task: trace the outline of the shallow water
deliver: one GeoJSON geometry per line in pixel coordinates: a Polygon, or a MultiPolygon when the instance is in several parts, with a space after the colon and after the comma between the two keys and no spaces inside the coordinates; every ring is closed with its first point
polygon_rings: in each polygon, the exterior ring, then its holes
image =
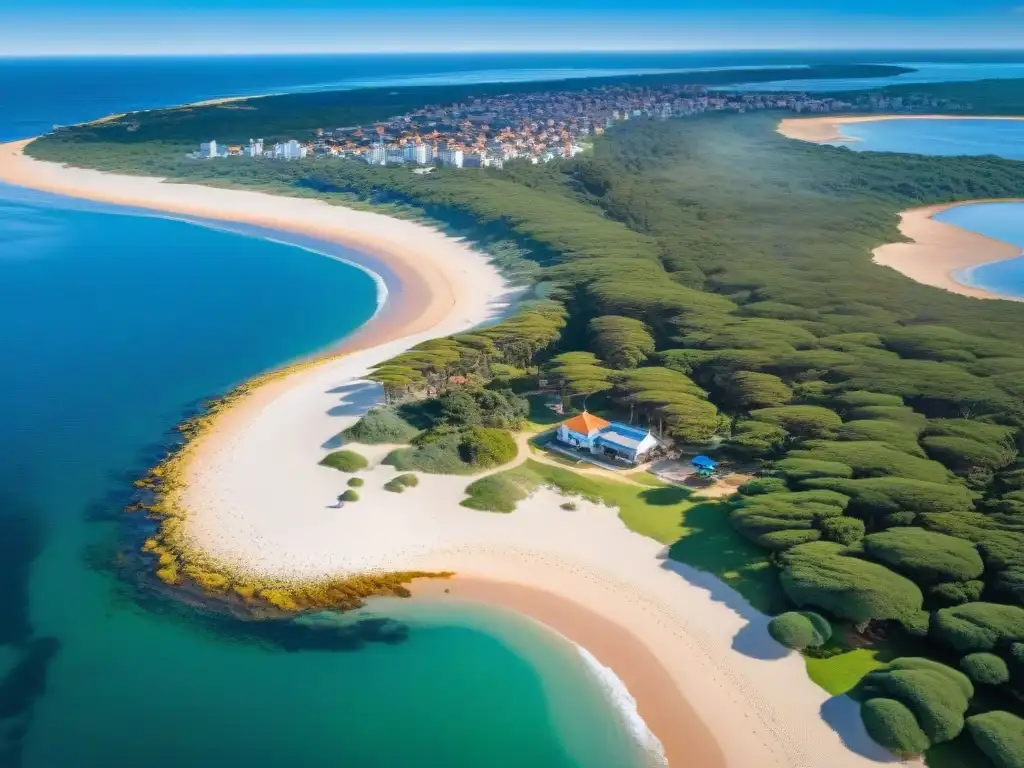
{"type": "Polygon", "coordinates": [[[844,124],[840,126],[840,133],[854,140],[831,143],[859,151],[895,152],[939,156],[980,155],[993,155],[1014,160],[1024,160],[1024,120],[992,120],[964,118],[945,120],[916,119],[912,120],[889,120],[844,124]]]}
{"type": "MultiPolygon", "coordinates": [[[[1016,245],[1024,252],[1024,203],[982,203],[958,206],[938,214],[936,219],[1016,245]]],[[[964,270],[957,274],[956,278],[965,284],[1013,297],[1024,298],[1024,255],[964,270]]]]}

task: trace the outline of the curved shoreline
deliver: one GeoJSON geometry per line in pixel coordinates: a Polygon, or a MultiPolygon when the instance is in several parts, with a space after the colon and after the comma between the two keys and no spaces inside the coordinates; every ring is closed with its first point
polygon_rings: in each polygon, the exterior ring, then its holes
{"type": "Polygon", "coordinates": [[[786,118],[779,122],[776,131],[787,138],[815,143],[824,143],[838,141],[849,142],[858,140],[841,133],[841,126],[847,124],[901,120],[991,120],[1024,121],[1024,116],[924,114],[883,114],[871,115],[860,114],[856,115],[831,115],[812,117],[786,118]]]}
{"type": "Polygon", "coordinates": [[[894,269],[917,282],[968,297],[991,300],[1024,301],[1021,297],[1003,294],[966,284],[956,277],[963,270],[1018,257],[1024,255],[1018,246],[933,218],[942,212],[965,205],[997,203],[1024,203],[1024,198],[984,199],[926,206],[910,209],[900,213],[899,231],[909,241],[884,244],[872,250],[872,260],[876,264],[894,269]]]}
{"type": "Polygon", "coordinates": [[[208,559],[272,580],[314,581],[353,573],[407,571],[455,571],[494,582],[482,599],[543,619],[536,594],[524,603],[516,589],[539,591],[559,610],[544,614],[555,629],[591,651],[629,685],[673,765],[856,768],[895,760],[866,736],[852,699],[830,696],[807,679],[801,656],[785,651],[767,635],[767,619],[714,577],[667,559],[662,545],[627,529],[614,509],[580,501],[575,511],[560,510],[561,497],[549,490],[538,490],[511,515],[484,514],[458,506],[470,477],[422,476],[420,486],[401,496],[381,489],[394,470],[380,464],[388,446],[358,447],[370,460],[360,503],[338,510],[333,505],[346,476],[317,464],[338,432],[381,399],[380,387],[365,380],[366,369],[422,340],[468,329],[494,313],[504,285],[479,254],[422,225],[330,206],[318,201],[112,175],[32,160],[21,155],[22,142],[0,148],[0,180],[38,189],[151,210],[248,223],[330,239],[373,253],[401,275],[401,302],[341,347],[347,354],[269,376],[222,411],[186,450],[180,467],[187,483],[174,494],[189,513],[178,520],[182,538],[208,559]],[[573,605],[628,634],[604,650],[602,633],[565,623],[573,605]],[[700,703],[677,718],[678,700],[700,703]]]}

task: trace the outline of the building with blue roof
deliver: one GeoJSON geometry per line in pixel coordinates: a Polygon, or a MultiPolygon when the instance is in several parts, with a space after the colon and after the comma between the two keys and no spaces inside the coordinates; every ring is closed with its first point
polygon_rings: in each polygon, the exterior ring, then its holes
{"type": "Polygon", "coordinates": [[[560,442],[578,449],[587,450],[593,455],[634,464],[642,463],[649,458],[651,451],[659,446],[659,442],[648,429],[616,422],[610,422],[586,411],[562,423],[556,431],[556,439],[560,442]]]}

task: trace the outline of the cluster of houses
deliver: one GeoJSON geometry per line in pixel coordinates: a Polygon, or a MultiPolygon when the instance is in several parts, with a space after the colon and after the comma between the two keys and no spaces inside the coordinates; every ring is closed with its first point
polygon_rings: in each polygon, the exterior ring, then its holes
{"type": "Polygon", "coordinates": [[[799,113],[827,113],[861,111],[915,111],[941,109],[953,110],[963,107],[951,101],[927,96],[888,97],[876,94],[859,95],[850,100],[797,93],[776,93],[711,91],[700,85],[674,85],[655,88],[622,85],[597,87],[578,91],[549,91],[495,96],[442,106],[431,105],[386,120],[371,127],[318,128],[304,143],[293,139],[265,147],[262,139],[250,139],[248,145],[218,145],[217,141],[204,142],[192,157],[206,159],[239,156],[283,160],[299,160],[309,157],[355,158],[376,166],[395,165],[469,167],[500,167],[507,161],[523,158],[536,163],[571,157],[584,150],[590,140],[618,122],[637,118],[660,119],[679,118],[711,112],[740,113],[763,110],[782,110],[799,113]]]}

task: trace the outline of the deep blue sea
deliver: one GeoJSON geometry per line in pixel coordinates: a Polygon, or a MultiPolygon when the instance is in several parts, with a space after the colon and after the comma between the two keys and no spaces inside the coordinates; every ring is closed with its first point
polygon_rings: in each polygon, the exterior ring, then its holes
{"type": "MultiPolygon", "coordinates": [[[[425,606],[400,600],[379,604],[369,613],[255,624],[218,617],[141,591],[110,555],[126,528],[123,506],[132,480],[159,456],[174,426],[202,401],[251,376],[332,344],[372,316],[379,288],[370,276],[309,241],[270,242],[256,230],[228,231],[0,187],[0,714],[0,768],[244,766],[251,767],[340,765],[349,768],[570,768],[630,768],[643,762],[577,651],[515,616],[482,608],[425,606]]],[[[820,61],[893,61],[895,54],[759,53],[349,56],[0,60],[0,139],[14,139],[106,114],[224,96],[383,84],[506,81],[645,71],[805,64],[820,61]]],[[[933,54],[929,60],[984,72],[985,59],[933,54]]]]}

